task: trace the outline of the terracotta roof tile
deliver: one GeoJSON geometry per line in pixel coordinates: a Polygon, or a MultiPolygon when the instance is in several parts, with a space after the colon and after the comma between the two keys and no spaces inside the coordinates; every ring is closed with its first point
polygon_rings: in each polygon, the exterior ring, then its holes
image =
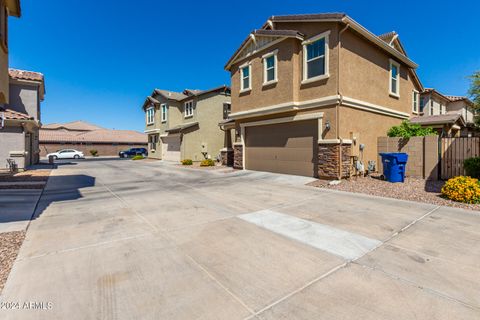
{"type": "Polygon", "coordinates": [[[256,35],[275,36],[294,37],[298,37],[303,39],[304,35],[300,32],[296,30],[270,30],[261,29],[257,30],[254,30],[252,33],[256,35]]]}
{"type": "Polygon", "coordinates": [[[458,113],[448,113],[446,114],[441,115],[421,116],[415,117],[410,120],[410,122],[420,124],[426,125],[441,124],[449,124],[457,122],[461,117],[462,122],[464,123],[462,115],[458,113]]]}
{"type": "Polygon", "coordinates": [[[381,39],[387,43],[390,43],[394,38],[397,34],[395,31],[390,31],[392,32],[385,33],[377,36],[381,39]]]}
{"type": "Polygon", "coordinates": [[[320,20],[337,19],[341,19],[345,17],[347,15],[344,13],[323,13],[319,14],[305,14],[287,15],[273,16],[269,19],[272,21],[289,21],[293,20],[298,21],[307,20],[320,20]]]}
{"type": "Polygon", "coordinates": [[[148,140],[147,135],[143,133],[131,130],[119,130],[101,129],[89,131],[70,131],[50,130],[40,129],[40,136],[39,138],[40,142],[66,142],[89,143],[123,143],[142,144],[146,144],[148,140]]]}
{"type": "Polygon", "coordinates": [[[4,116],[6,120],[31,120],[34,118],[26,114],[9,109],[6,109],[0,108],[0,116],[4,116]]]}
{"type": "Polygon", "coordinates": [[[105,129],[101,127],[84,121],[72,121],[74,122],[62,123],[56,123],[44,125],[43,124],[42,129],[50,129],[55,130],[63,128],[64,129],[76,131],[88,131],[92,130],[105,129]]]}
{"type": "Polygon", "coordinates": [[[25,80],[36,81],[43,82],[44,80],[44,76],[42,73],[30,71],[15,69],[10,68],[9,71],[9,76],[14,79],[25,80]]]}
{"type": "Polygon", "coordinates": [[[159,89],[155,89],[154,92],[163,96],[168,99],[175,100],[179,101],[184,99],[188,97],[188,96],[181,93],[170,91],[159,89]]]}

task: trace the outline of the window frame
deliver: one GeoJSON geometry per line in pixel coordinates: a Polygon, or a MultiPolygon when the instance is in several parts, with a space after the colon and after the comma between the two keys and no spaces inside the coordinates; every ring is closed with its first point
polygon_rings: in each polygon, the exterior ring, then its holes
{"type": "Polygon", "coordinates": [[[389,60],[389,95],[398,98],[400,97],[400,64],[394,60],[390,59],[389,60]],[[392,73],[393,68],[394,65],[397,69],[397,77],[395,78],[396,82],[396,92],[392,91],[393,78],[392,73]]]}
{"type": "Polygon", "coordinates": [[[434,115],[434,103],[433,99],[430,98],[430,115],[434,115]]]}
{"type": "Polygon", "coordinates": [[[252,80],[251,63],[249,62],[244,64],[239,67],[240,73],[239,71],[240,77],[240,93],[247,92],[251,90],[252,86],[252,80]],[[245,77],[243,75],[243,70],[245,69],[248,68],[249,75],[248,76],[249,84],[248,88],[245,88],[244,85],[244,81],[245,77]]]}
{"type": "Polygon", "coordinates": [[[420,113],[420,106],[419,99],[420,101],[419,91],[415,90],[412,90],[412,112],[417,114],[420,113]]]}
{"type": "Polygon", "coordinates": [[[184,102],[184,118],[189,118],[193,117],[194,109],[193,111],[194,107],[193,100],[189,100],[189,101],[184,102]],[[190,108],[187,109],[187,105],[190,105],[190,108]],[[187,112],[187,110],[190,110],[190,112],[187,112]]]}
{"type": "Polygon", "coordinates": [[[278,53],[278,49],[275,50],[266,54],[262,56],[263,66],[263,86],[273,84],[278,82],[278,59],[277,57],[278,53]],[[268,71],[271,69],[268,69],[267,63],[267,59],[271,58],[272,56],[274,59],[274,64],[273,68],[274,72],[274,79],[272,80],[268,80],[268,71]]]}
{"type": "Polygon", "coordinates": [[[155,107],[152,105],[146,109],[146,123],[147,125],[151,125],[155,123],[155,107]]]}
{"type": "MultiPolygon", "coordinates": [[[[314,36],[302,42],[303,54],[303,70],[302,75],[303,75],[301,83],[303,84],[323,80],[330,77],[329,76],[329,36],[331,31],[330,30],[314,36]],[[307,46],[313,43],[323,39],[325,39],[324,60],[324,74],[308,78],[308,53],[307,46]]],[[[315,58],[321,58],[320,57],[315,58]]]]}
{"type": "Polygon", "coordinates": [[[154,134],[149,136],[149,150],[151,150],[156,151],[156,147],[158,143],[158,135],[154,134]]]}
{"type": "Polygon", "coordinates": [[[168,107],[166,103],[162,103],[160,107],[161,117],[161,121],[162,123],[166,123],[168,119],[168,107]],[[165,107],[165,112],[164,110],[165,107]]]}

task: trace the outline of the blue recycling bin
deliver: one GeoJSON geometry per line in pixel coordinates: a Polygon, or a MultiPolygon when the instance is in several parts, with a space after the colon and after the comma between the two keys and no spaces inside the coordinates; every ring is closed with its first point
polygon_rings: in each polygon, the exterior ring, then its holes
{"type": "Polygon", "coordinates": [[[408,159],[408,154],[404,153],[379,153],[382,158],[383,170],[383,174],[386,180],[393,183],[400,182],[404,182],[406,170],[406,166],[408,159]]]}

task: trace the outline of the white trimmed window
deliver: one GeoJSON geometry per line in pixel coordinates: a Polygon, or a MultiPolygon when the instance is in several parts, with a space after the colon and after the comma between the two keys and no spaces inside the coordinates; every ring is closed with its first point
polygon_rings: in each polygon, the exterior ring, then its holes
{"type": "Polygon", "coordinates": [[[439,104],[439,113],[441,116],[444,112],[443,109],[443,105],[441,104],[439,104]]]}
{"type": "Polygon", "coordinates": [[[193,101],[187,101],[189,102],[185,102],[184,106],[184,110],[185,118],[188,117],[192,117],[193,115],[193,101]]]}
{"type": "Polygon", "coordinates": [[[303,47],[303,83],[323,79],[329,77],[329,65],[328,61],[329,49],[329,37],[330,31],[325,32],[305,41],[302,43],[303,47]]]}
{"type": "Polygon", "coordinates": [[[412,110],[414,113],[418,113],[419,111],[419,92],[415,90],[413,90],[412,95],[412,110]]]}
{"type": "Polygon", "coordinates": [[[277,54],[278,50],[276,50],[272,52],[267,54],[262,57],[263,60],[264,78],[263,84],[266,85],[274,83],[278,81],[277,76],[277,54]]]}
{"type": "Polygon", "coordinates": [[[241,92],[251,90],[251,65],[249,64],[245,64],[247,65],[243,65],[240,67],[241,87],[241,92]]]}
{"type": "Polygon", "coordinates": [[[147,125],[154,124],[154,120],[155,110],[153,106],[152,106],[148,108],[147,107],[146,114],[146,121],[147,125]]]}
{"type": "Polygon", "coordinates": [[[390,72],[389,93],[394,96],[399,97],[400,93],[400,76],[399,78],[400,70],[400,65],[396,62],[392,60],[390,60],[390,72]]]}
{"type": "Polygon", "coordinates": [[[434,115],[434,102],[431,98],[430,101],[430,115],[434,115]]]}
{"type": "Polygon", "coordinates": [[[158,142],[158,135],[150,135],[149,138],[149,149],[152,150],[156,150],[156,146],[158,142]]]}
{"type": "Polygon", "coordinates": [[[162,122],[166,122],[168,117],[168,109],[167,104],[162,104],[161,107],[161,120],[162,122]]]}

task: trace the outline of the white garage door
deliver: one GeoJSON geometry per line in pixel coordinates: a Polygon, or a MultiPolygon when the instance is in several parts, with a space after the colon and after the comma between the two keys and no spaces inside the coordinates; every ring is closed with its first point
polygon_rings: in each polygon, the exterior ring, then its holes
{"type": "Polygon", "coordinates": [[[180,135],[170,135],[166,137],[162,137],[162,160],[179,162],[181,157],[180,149],[181,143],[180,139],[180,135]]]}

